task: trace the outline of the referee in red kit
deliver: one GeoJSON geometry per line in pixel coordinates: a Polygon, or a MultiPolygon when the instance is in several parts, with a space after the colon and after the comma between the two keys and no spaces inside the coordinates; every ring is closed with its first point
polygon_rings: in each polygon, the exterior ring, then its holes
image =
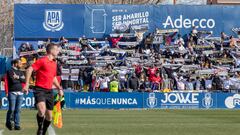
{"type": "Polygon", "coordinates": [[[52,117],[52,112],[54,104],[54,97],[52,87],[54,84],[58,90],[59,96],[63,96],[63,92],[62,88],[58,82],[57,77],[56,79],[57,67],[56,59],[59,53],[59,46],[56,44],[51,43],[46,47],[47,55],[37,60],[32,66],[27,69],[26,76],[26,85],[23,89],[25,93],[28,93],[29,85],[29,81],[33,71],[37,72],[36,73],[36,81],[35,85],[34,94],[36,105],[38,110],[37,117],[36,115],[38,126],[37,135],[45,135],[48,128],[51,123],[52,117]]]}

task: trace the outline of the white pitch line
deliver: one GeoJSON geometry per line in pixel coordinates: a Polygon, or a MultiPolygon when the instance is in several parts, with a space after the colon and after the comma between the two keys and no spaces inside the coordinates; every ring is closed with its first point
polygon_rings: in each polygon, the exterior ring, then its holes
{"type": "MultiPolygon", "coordinates": [[[[56,135],[56,133],[53,127],[50,125],[48,129],[48,135],[56,135]]],[[[1,134],[0,133],[0,135],[1,135],[1,134]]]]}
{"type": "Polygon", "coordinates": [[[0,135],[3,135],[4,129],[3,129],[1,130],[0,131],[0,135]]]}

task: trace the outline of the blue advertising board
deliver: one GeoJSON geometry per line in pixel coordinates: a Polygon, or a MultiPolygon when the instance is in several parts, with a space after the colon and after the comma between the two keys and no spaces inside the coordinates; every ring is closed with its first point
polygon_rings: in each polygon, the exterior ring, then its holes
{"type": "MultiPolygon", "coordinates": [[[[186,92],[164,93],[102,93],[98,92],[92,93],[87,93],[65,92],[65,99],[67,108],[76,109],[130,109],[138,108],[161,109],[240,109],[240,94],[228,93],[208,93],[186,92]]],[[[33,108],[35,103],[34,96],[33,98],[33,93],[28,93],[30,94],[24,96],[24,99],[22,107],[25,108],[33,108]]],[[[0,98],[2,103],[2,109],[7,109],[8,105],[8,100],[3,93],[0,98]]]]}
{"type": "MultiPolygon", "coordinates": [[[[28,95],[24,95],[23,99],[22,108],[33,108],[35,104],[35,99],[32,92],[31,91],[28,95]]],[[[1,109],[7,109],[8,107],[8,100],[6,96],[5,97],[5,93],[1,93],[3,94],[0,94],[1,104],[1,106],[2,104],[1,109]]]]}
{"type": "Polygon", "coordinates": [[[16,4],[14,8],[14,34],[15,38],[59,38],[63,36],[70,38],[74,38],[78,37],[83,34],[84,22],[84,14],[85,6],[83,5],[79,5],[57,4],[16,4]]]}
{"type": "Polygon", "coordinates": [[[156,28],[167,29],[177,28],[183,36],[191,31],[192,26],[196,26],[200,30],[204,30],[213,31],[213,36],[219,36],[221,31],[223,31],[230,35],[234,35],[231,29],[240,27],[239,16],[240,8],[239,6],[213,5],[160,5],[105,5],[77,4],[73,5],[65,4],[16,4],[14,11],[14,36],[16,39],[23,38],[58,38],[63,35],[67,38],[77,38],[85,34],[88,38],[94,37],[101,38],[108,35],[117,29],[125,29],[128,25],[133,26],[144,26],[148,28],[148,32],[153,32],[156,28]]]}

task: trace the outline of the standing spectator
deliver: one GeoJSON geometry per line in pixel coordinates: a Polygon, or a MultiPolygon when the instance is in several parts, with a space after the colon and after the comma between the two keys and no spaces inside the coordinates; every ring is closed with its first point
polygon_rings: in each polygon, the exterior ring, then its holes
{"type": "Polygon", "coordinates": [[[172,83],[170,78],[168,78],[167,74],[164,74],[163,76],[161,88],[162,90],[167,89],[172,90],[172,83]]]}
{"type": "Polygon", "coordinates": [[[193,37],[190,36],[188,40],[187,47],[190,53],[190,54],[194,54],[194,48],[192,48],[196,45],[195,44],[193,40],[193,37]]]}
{"type": "Polygon", "coordinates": [[[183,39],[179,33],[177,36],[177,37],[174,42],[175,45],[184,45],[185,44],[183,39]]]}
{"type": "Polygon", "coordinates": [[[135,31],[136,37],[138,39],[136,39],[139,44],[136,46],[135,51],[136,52],[142,51],[143,45],[143,41],[144,37],[143,37],[145,32],[143,31],[135,31]]]}
{"type": "Polygon", "coordinates": [[[181,91],[185,90],[185,82],[182,76],[180,76],[177,80],[176,78],[177,88],[177,89],[181,91]]]}
{"type": "Polygon", "coordinates": [[[129,77],[128,84],[128,89],[133,90],[131,91],[136,92],[139,88],[139,81],[135,73],[134,72],[130,78],[129,77]]]}
{"type": "Polygon", "coordinates": [[[160,74],[158,71],[154,77],[153,75],[152,82],[152,90],[155,91],[156,91],[160,90],[160,85],[162,80],[160,76],[160,74]]]}
{"type": "Polygon", "coordinates": [[[232,83],[229,76],[226,76],[226,78],[223,82],[223,85],[224,91],[229,91],[231,88],[232,83]]]}
{"type": "Polygon", "coordinates": [[[164,37],[164,44],[167,46],[171,45],[172,41],[177,33],[178,32],[174,32],[173,34],[166,33],[163,37],[164,37]]]}
{"type": "Polygon", "coordinates": [[[9,104],[9,108],[7,113],[6,122],[6,127],[10,130],[12,130],[13,129],[12,120],[14,121],[14,129],[17,130],[21,130],[20,123],[20,111],[23,100],[23,95],[22,91],[23,87],[23,83],[25,83],[25,79],[24,72],[20,70],[22,68],[22,64],[20,60],[18,59],[12,61],[12,67],[8,72],[7,70],[7,75],[8,89],[9,87],[7,94],[9,104]]]}
{"type": "Polygon", "coordinates": [[[80,91],[84,90],[83,89],[84,84],[83,81],[84,83],[83,78],[84,74],[84,70],[85,69],[81,68],[79,69],[78,82],[78,83],[80,87],[80,91]]]}
{"type": "Polygon", "coordinates": [[[144,87],[146,92],[152,92],[151,86],[151,82],[150,82],[148,77],[146,76],[145,82],[144,83],[144,87]]]}
{"type": "Polygon", "coordinates": [[[222,86],[223,82],[220,78],[220,77],[215,74],[214,75],[212,81],[212,86],[214,90],[222,90],[223,86],[222,88],[223,84],[222,86]]]}
{"type": "Polygon", "coordinates": [[[60,41],[60,45],[64,50],[66,48],[65,44],[69,42],[68,41],[63,35],[61,38],[60,36],[59,43],[60,41]]]}
{"type": "Polygon", "coordinates": [[[115,76],[114,76],[112,81],[110,83],[110,92],[118,92],[119,88],[118,90],[119,86],[119,83],[115,76]]]}
{"type": "Polygon", "coordinates": [[[197,90],[198,91],[202,89],[200,77],[198,76],[197,75],[195,82],[195,90],[197,90]]]}
{"type": "Polygon", "coordinates": [[[87,46],[88,45],[88,41],[86,37],[85,36],[84,34],[83,36],[79,38],[79,43],[81,48],[82,46],[82,48],[87,46]]]}
{"type": "Polygon", "coordinates": [[[140,77],[141,73],[143,70],[141,65],[139,64],[140,65],[136,65],[135,68],[135,74],[140,77]]]}
{"type": "Polygon", "coordinates": [[[139,88],[140,86],[140,91],[143,92],[144,92],[146,88],[145,87],[146,78],[144,72],[142,72],[139,78],[139,86],[140,84],[139,88]]]}
{"type": "Polygon", "coordinates": [[[150,81],[152,81],[153,77],[154,77],[158,70],[158,68],[153,65],[152,64],[150,68],[148,68],[147,73],[150,81]]]}
{"type": "Polygon", "coordinates": [[[188,77],[186,81],[186,85],[185,83],[186,88],[184,89],[189,90],[191,91],[194,90],[193,80],[189,77],[188,77]]]}
{"type": "Polygon", "coordinates": [[[221,44],[222,46],[224,42],[224,41],[229,39],[229,37],[223,32],[221,32],[221,42],[220,40],[221,44]]]}
{"type": "Polygon", "coordinates": [[[121,92],[126,91],[126,86],[127,88],[126,83],[127,85],[127,80],[126,76],[128,72],[127,69],[123,69],[118,71],[119,73],[120,88],[120,90],[121,92]]]}
{"type": "Polygon", "coordinates": [[[230,48],[235,48],[236,45],[237,47],[236,43],[235,38],[234,40],[233,36],[230,36],[230,40],[229,44],[230,48]]]}
{"type": "Polygon", "coordinates": [[[109,77],[105,77],[107,76],[103,77],[100,77],[100,92],[109,92],[109,89],[108,84],[110,81],[109,77]]]}
{"type": "Polygon", "coordinates": [[[153,36],[152,38],[151,33],[149,33],[146,37],[144,42],[145,48],[143,49],[150,49],[152,45],[153,41],[153,36]]]}
{"type": "Polygon", "coordinates": [[[212,90],[212,78],[210,76],[206,78],[205,81],[205,88],[208,90],[212,90]]]}
{"type": "Polygon", "coordinates": [[[85,68],[85,69],[83,73],[84,87],[84,91],[92,91],[93,90],[92,87],[91,82],[92,84],[92,77],[93,79],[92,74],[93,69],[94,71],[94,67],[90,64],[92,64],[92,60],[90,59],[88,59],[88,65],[87,66],[89,67],[85,68]]]}
{"type": "Polygon", "coordinates": [[[121,36],[116,37],[112,37],[110,38],[112,45],[113,48],[119,48],[118,43],[122,38],[123,36],[123,34],[119,35],[121,36]]]}
{"type": "Polygon", "coordinates": [[[192,30],[190,34],[190,35],[193,39],[195,43],[196,46],[197,44],[198,38],[197,33],[198,35],[198,31],[195,25],[194,27],[193,25],[192,30]]]}

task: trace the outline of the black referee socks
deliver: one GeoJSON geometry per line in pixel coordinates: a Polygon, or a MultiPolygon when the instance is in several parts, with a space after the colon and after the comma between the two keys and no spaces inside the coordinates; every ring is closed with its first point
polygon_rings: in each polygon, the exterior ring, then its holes
{"type": "Polygon", "coordinates": [[[45,135],[48,128],[51,123],[52,122],[45,119],[43,125],[43,135],[45,135]]]}
{"type": "Polygon", "coordinates": [[[36,118],[37,117],[38,128],[37,135],[43,135],[43,129],[44,117],[41,117],[37,114],[36,118]]]}

